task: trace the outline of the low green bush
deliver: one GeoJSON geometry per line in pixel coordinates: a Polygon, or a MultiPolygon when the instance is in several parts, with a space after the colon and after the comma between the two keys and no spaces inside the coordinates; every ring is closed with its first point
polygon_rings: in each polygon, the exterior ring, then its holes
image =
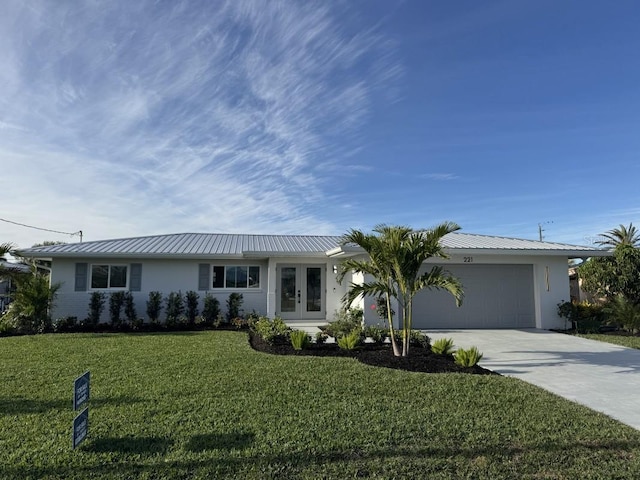
{"type": "Polygon", "coordinates": [[[290,340],[292,345],[295,350],[302,350],[308,347],[311,340],[309,335],[305,331],[301,330],[292,330],[290,333],[290,340]]]}
{"type": "Polygon", "coordinates": [[[105,292],[93,291],[90,296],[88,317],[82,323],[88,326],[95,326],[99,323],[101,319],[102,313],[104,311],[106,299],[105,292]]]}
{"type": "Polygon", "coordinates": [[[444,355],[451,355],[454,351],[454,343],[452,338],[441,338],[435,341],[434,341],[431,347],[432,352],[437,354],[444,355]]]}
{"type": "Polygon", "coordinates": [[[337,338],[337,343],[340,348],[346,350],[353,350],[361,343],[361,338],[360,331],[355,330],[350,333],[337,338]]]}
{"type": "Polygon", "coordinates": [[[122,309],[124,305],[125,299],[125,291],[117,291],[111,293],[109,299],[109,314],[110,322],[113,328],[117,329],[121,327],[123,323],[121,315],[122,309]]]}
{"type": "Polygon", "coordinates": [[[196,321],[196,318],[199,314],[199,296],[197,292],[190,290],[185,293],[186,314],[189,324],[193,325],[196,321]]]}
{"type": "Polygon", "coordinates": [[[166,326],[171,328],[183,323],[181,318],[184,314],[185,308],[183,294],[179,291],[177,292],[170,292],[168,296],[165,298],[166,310],[166,326]]]}
{"type": "Polygon", "coordinates": [[[202,323],[209,326],[213,326],[217,319],[220,314],[220,307],[219,300],[215,297],[209,293],[204,296],[202,315],[202,323]]]}
{"type": "Polygon", "coordinates": [[[55,333],[61,332],[72,332],[76,330],[78,326],[78,322],[77,317],[73,316],[66,316],[68,317],[57,318],[52,321],[52,328],[55,333]]]}
{"type": "Polygon", "coordinates": [[[138,323],[139,317],[138,317],[135,305],[135,300],[132,293],[127,291],[124,297],[124,312],[127,323],[133,327],[134,325],[138,323]]]}
{"type": "Polygon", "coordinates": [[[283,320],[277,317],[272,320],[265,316],[264,315],[250,325],[251,330],[259,336],[265,341],[270,344],[287,342],[289,340],[289,336],[292,330],[287,326],[283,320]]]}
{"type": "Polygon", "coordinates": [[[382,343],[388,335],[388,329],[378,325],[368,325],[363,328],[362,334],[365,338],[369,337],[373,339],[377,343],[382,343]]]}
{"type": "Polygon", "coordinates": [[[149,319],[152,324],[158,324],[159,322],[160,313],[162,309],[162,305],[163,297],[161,292],[157,291],[149,291],[149,297],[146,303],[146,312],[149,319]]]}
{"type": "Polygon", "coordinates": [[[245,319],[241,317],[235,317],[231,320],[231,324],[235,329],[240,330],[246,328],[249,324],[248,320],[245,319]]]}
{"type": "Polygon", "coordinates": [[[477,347],[473,346],[472,348],[466,349],[459,348],[454,355],[455,363],[461,366],[466,367],[472,367],[478,364],[478,362],[482,359],[483,355],[482,353],[478,351],[477,347]]]}
{"type": "Polygon", "coordinates": [[[412,330],[410,333],[410,344],[417,347],[424,348],[430,348],[430,337],[416,330],[412,330]]]}
{"type": "Polygon", "coordinates": [[[586,302],[562,302],[558,304],[558,315],[571,323],[571,328],[576,330],[579,333],[597,333],[605,319],[605,312],[603,306],[599,304],[590,303],[586,302]]]}
{"type": "Polygon", "coordinates": [[[316,344],[321,344],[325,343],[329,336],[325,332],[321,331],[318,331],[315,336],[315,340],[316,344]]]}
{"type": "Polygon", "coordinates": [[[363,309],[344,309],[344,308],[334,313],[334,320],[327,325],[319,328],[328,335],[337,339],[344,336],[348,335],[354,331],[357,331],[359,335],[362,330],[363,309]]]}
{"type": "Polygon", "coordinates": [[[244,300],[243,298],[243,294],[235,292],[232,292],[229,296],[226,303],[227,305],[227,313],[226,318],[227,322],[231,322],[234,318],[241,317],[243,312],[242,307],[241,309],[244,300]]]}

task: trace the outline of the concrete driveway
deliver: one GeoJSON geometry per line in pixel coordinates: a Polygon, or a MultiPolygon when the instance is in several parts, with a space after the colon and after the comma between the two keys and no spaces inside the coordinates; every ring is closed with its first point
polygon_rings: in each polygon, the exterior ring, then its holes
{"type": "Polygon", "coordinates": [[[485,354],[479,365],[505,375],[515,377],[606,414],[628,425],[640,430],[640,350],[626,348],[610,344],[537,329],[518,330],[434,330],[425,332],[433,339],[451,337],[457,347],[468,348],[475,345],[485,354]]]}

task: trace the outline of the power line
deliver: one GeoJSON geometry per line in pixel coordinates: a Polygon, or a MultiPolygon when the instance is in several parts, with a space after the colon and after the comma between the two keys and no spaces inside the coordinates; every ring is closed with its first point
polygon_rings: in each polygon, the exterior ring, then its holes
{"type": "Polygon", "coordinates": [[[79,235],[80,237],[80,242],[82,242],[83,234],[82,230],[77,231],[72,233],[70,232],[66,232],[50,229],[29,225],[17,222],[2,218],[0,218],[0,222],[1,221],[28,228],[55,233],[63,234],[72,236],[79,235]]]}

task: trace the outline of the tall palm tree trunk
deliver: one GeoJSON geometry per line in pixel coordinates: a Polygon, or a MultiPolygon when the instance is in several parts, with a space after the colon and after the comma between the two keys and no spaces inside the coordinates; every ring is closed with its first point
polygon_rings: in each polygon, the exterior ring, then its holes
{"type": "Polygon", "coordinates": [[[393,317],[391,307],[390,294],[387,292],[385,295],[386,300],[387,314],[389,326],[389,333],[393,350],[394,356],[401,356],[401,352],[397,344],[395,337],[393,325],[393,317]]]}

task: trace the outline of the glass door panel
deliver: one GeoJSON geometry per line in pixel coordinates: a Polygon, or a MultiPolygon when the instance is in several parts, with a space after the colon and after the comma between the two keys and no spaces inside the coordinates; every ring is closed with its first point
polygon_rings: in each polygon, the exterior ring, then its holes
{"type": "Polygon", "coordinates": [[[322,287],[322,283],[321,268],[317,267],[306,267],[306,312],[318,312],[322,311],[322,295],[321,291],[322,287]]]}
{"type": "Polygon", "coordinates": [[[295,312],[297,308],[296,297],[297,271],[297,267],[284,267],[279,271],[281,272],[280,289],[280,306],[281,312],[286,312],[288,313],[295,312]]]}

